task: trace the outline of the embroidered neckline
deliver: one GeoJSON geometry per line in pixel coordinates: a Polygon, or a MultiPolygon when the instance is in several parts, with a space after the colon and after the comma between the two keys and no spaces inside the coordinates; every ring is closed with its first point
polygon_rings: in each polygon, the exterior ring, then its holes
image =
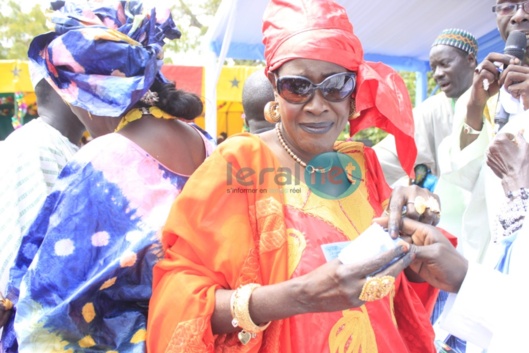
{"type": "Polygon", "coordinates": [[[137,120],[141,118],[145,115],[151,115],[157,118],[169,120],[174,120],[177,118],[165,112],[156,106],[150,107],[144,107],[131,109],[121,120],[118,126],[115,131],[116,132],[120,130],[124,127],[129,123],[133,121],[137,120]]]}

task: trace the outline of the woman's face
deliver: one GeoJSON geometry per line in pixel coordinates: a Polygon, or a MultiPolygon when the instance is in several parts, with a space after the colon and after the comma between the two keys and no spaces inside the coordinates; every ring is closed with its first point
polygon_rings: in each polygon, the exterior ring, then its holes
{"type": "MultiPolygon", "coordinates": [[[[276,98],[279,103],[279,110],[281,115],[282,131],[285,140],[292,148],[293,152],[306,162],[319,154],[332,151],[334,143],[345,126],[351,111],[351,94],[347,95],[344,99],[338,102],[331,102],[323,97],[322,92],[318,89],[312,97],[307,102],[298,104],[288,102],[277,93],[277,87],[275,87],[276,98]]],[[[318,84],[331,75],[339,73],[348,72],[345,68],[336,64],[323,61],[307,59],[295,59],[282,65],[276,73],[278,79],[285,76],[301,76],[308,79],[314,84],[318,84]]]]}

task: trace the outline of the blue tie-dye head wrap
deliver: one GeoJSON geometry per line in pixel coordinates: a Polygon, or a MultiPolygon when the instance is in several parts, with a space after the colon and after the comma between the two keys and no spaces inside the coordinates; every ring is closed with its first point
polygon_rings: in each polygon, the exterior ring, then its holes
{"type": "Polygon", "coordinates": [[[181,34],[176,27],[168,9],[163,11],[153,9],[145,12],[140,1],[114,1],[86,3],[68,2],[51,14],[50,19],[55,31],[38,36],[31,42],[28,53],[33,69],[49,81],[67,103],[82,108],[95,115],[114,117],[120,117],[139,101],[152,85],[155,79],[166,81],[160,71],[162,65],[164,38],[172,39],[179,38],[181,34]]]}

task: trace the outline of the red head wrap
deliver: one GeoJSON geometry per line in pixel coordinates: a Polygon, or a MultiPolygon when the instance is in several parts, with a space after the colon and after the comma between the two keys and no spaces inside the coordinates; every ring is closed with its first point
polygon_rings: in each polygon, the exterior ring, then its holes
{"type": "Polygon", "coordinates": [[[356,109],[360,116],[350,121],[351,136],[363,129],[371,127],[378,127],[394,135],[399,159],[404,170],[411,176],[417,152],[414,140],[414,128],[411,103],[407,89],[400,75],[389,67],[381,63],[372,63],[364,61],[362,45],[353,32],[353,28],[343,7],[331,0],[271,0],[264,13],[263,32],[263,42],[265,46],[266,72],[274,71],[287,61],[300,58],[320,60],[334,63],[357,73],[357,86],[354,94],[356,101],[356,109]]]}

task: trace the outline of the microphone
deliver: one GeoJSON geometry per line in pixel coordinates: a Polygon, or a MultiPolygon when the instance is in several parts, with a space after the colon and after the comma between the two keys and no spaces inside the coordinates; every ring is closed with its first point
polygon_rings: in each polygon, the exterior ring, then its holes
{"type": "MultiPolygon", "coordinates": [[[[522,63],[526,54],[527,41],[525,33],[518,31],[512,31],[509,35],[506,41],[505,47],[503,53],[518,58],[522,63]]],[[[507,113],[501,104],[499,99],[500,93],[498,93],[498,98],[496,112],[494,121],[495,125],[495,134],[508,122],[509,118],[509,113],[507,113]]],[[[498,69],[500,75],[504,68],[502,64],[498,69]]]]}
{"type": "Polygon", "coordinates": [[[504,54],[508,54],[517,58],[523,62],[526,51],[527,41],[525,33],[520,31],[512,31],[509,35],[506,41],[504,50],[504,54]]]}

